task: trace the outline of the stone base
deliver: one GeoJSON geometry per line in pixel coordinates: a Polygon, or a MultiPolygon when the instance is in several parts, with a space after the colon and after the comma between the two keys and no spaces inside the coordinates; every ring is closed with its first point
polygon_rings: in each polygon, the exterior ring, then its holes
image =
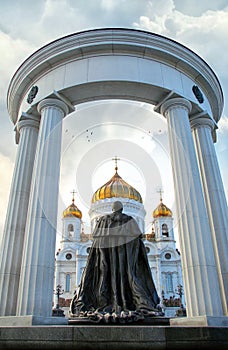
{"type": "Polygon", "coordinates": [[[95,350],[114,350],[118,349],[125,350],[151,349],[155,350],[160,349],[212,349],[216,348],[224,350],[228,348],[228,333],[226,327],[194,327],[150,326],[145,325],[141,326],[136,325],[112,326],[107,325],[103,326],[84,325],[72,326],[50,326],[14,327],[0,327],[0,349],[35,350],[46,349],[64,350],[75,349],[86,350],[90,349],[95,350]]]}
{"type": "MultiPolygon", "coordinates": [[[[166,317],[144,317],[146,318],[136,321],[129,321],[125,323],[123,322],[118,322],[118,321],[115,323],[109,322],[108,325],[114,325],[112,326],[121,325],[125,326],[134,325],[145,325],[164,326],[169,326],[170,322],[170,318],[166,317]]],[[[68,320],[69,325],[93,325],[97,322],[94,322],[90,319],[87,317],[76,317],[72,318],[69,318],[69,322],[68,320]]],[[[99,323],[100,324],[103,326],[105,324],[104,320],[103,322],[99,323]]]]}
{"type": "Polygon", "coordinates": [[[228,317],[225,316],[221,317],[208,316],[204,315],[206,316],[186,317],[182,317],[170,318],[170,325],[173,326],[182,326],[180,327],[187,326],[201,327],[204,326],[223,327],[228,327],[228,317]]]}
{"type": "Polygon", "coordinates": [[[0,317],[0,327],[25,327],[35,325],[67,325],[68,323],[68,319],[63,317],[41,317],[30,315],[26,315],[28,316],[4,316],[0,317]]]}

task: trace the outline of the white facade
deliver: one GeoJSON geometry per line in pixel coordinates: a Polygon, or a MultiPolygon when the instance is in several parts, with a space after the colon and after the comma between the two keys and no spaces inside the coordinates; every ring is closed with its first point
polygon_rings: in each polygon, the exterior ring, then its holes
{"type": "Polygon", "coordinates": [[[60,296],[65,299],[71,299],[76,289],[80,282],[82,272],[86,264],[87,259],[88,255],[89,249],[92,243],[88,236],[83,235],[83,231],[81,231],[81,219],[73,216],[63,218],[63,224],[62,239],[60,243],[60,248],[56,254],[55,273],[55,283],[54,290],[59,284],[65,292],[60,296]]]}
{"type": "MultiPolygon", "coordinates": [[[[180,253],[176,247],[176,242],[174,237],[173,224],[173,217],[160,216],[154,219],[152,233],[146,236],[147,238],[144,243],[146,247],[149,262],[156,287],[161,300],[164,298],[163,302],[164,306],[174,306],[178,301],[173,299],[179,299],[178,290],[178,286],[183,286],[180,253]]],[[[182,303],[185,304],[183,295],[182,303]]]]}
{"type": "MultiPolygon", "coordinates": [[[[142,232],[146,231],[145,230],[145,217],[146,213],[143,205],[140,203],[134,200],[126,198],[116,197],[115,196],[115,200],[118,200],[122,202],[124,208],[124,212],[134,218],[138,224],[141,231],[142,232]]],[[[89,213],[91,221],[91,228],[92,232],[95,227],[96,223],[96,221],[100,216],[108,214],[112,212],[112,208],[113,198],[108,198],[103,200],[99,200],[98,202],[92,203],[90,209],[89,213]]]]}

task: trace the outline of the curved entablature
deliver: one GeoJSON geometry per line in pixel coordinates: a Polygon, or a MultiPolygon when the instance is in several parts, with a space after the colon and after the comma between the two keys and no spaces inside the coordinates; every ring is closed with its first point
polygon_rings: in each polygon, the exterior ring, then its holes
{"type": "Polygon", "coordinates": [[[175,97],[183,97],[189,99],[193,105],[192,114],[206,111],[216,122],[220,119],[223,107],[223,96],[220,84],[215,74],[205,61],[192,51],[180,44],[168,38],[152,33],[131,29],[106,28],[86,31],[72,34],[54,41],[38,50],[22,63],[11,80],[8,91],[8,110],[13,123],[17,122],[18,116],[23,112],[34,113],[36,105],[44,98],[60,95],[73,109],[73,105],[87,101],[106,98],[118,98],[144,101],[157,105],[172,91],[175,97]],[[199,102],[192,90],[193,86],[197,86],[204,97],[205,102],[199,102]],[[27,103],[28,96],[32,88],[37,86],[32,97],[27,103]],[[173,75],[176,75],[176,83],[174,83],[173,75]]]}

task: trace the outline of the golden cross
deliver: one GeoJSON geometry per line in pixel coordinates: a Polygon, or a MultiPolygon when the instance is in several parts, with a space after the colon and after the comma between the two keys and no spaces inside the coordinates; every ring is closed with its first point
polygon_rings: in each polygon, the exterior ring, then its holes
{"type": "Polygon", "coordinates": [[[160,195],[160,200],[162,203],[162,193],[165,192],[161,189],[163,188],[159,188],[157,191],[160,195]]]}
{"type": "Polygon", "coordinates": [[[74,190],[71,192],[69,192],[73,194],[72,202],[74,202],[74,196],[77,192],[74,190]]]}
{"type": "Polygon", "coordinates": [[[121,159],[116,156],[113,158],[111,159],[115,161],[115,167],[116,173],[118,169],[117,162],[117,161],[121,159]]]}

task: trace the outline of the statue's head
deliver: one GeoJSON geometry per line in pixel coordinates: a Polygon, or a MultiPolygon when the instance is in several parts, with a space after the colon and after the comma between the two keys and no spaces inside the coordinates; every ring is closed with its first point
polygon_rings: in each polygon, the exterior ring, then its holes
{"type": "Polygon", "coordinates": [[[118,211],[122,211],[123,210],[123,206],[121,202],[119,201],[115,201],[112,206],[112,211],[114,212],[118,211]]]}

